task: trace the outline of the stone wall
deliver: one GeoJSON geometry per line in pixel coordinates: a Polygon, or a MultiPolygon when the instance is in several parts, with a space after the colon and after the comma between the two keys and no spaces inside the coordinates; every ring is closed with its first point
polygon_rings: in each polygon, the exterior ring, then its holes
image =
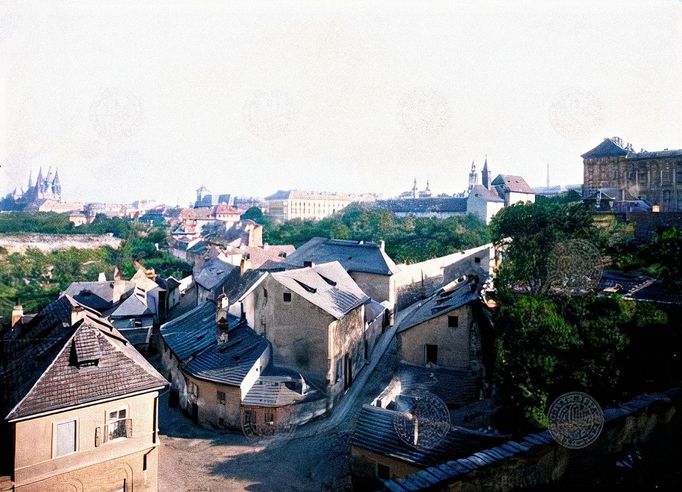
{"type": "Polygon", "coordinates": [[[485,490],[504,491],[522,488],[556,485],[597,485],[597,480],[618,457],[637,448],[662,435],[680,432],[680,416],[678,411],[682,402],[681,392],[678,388],[662,393],[642,395],[617,408],[605,409],[604,414],[604,427],[597,441],[585,449],[571,450],[561,446],[554,441],[548,431],[528,435],[522,440],[509,442],[495,448],[484,450],[466,458],[451,461],[387,483],[385,489],[396,492],[416,490],[445,491],[470,491],[485,490]]]}
{"type": "Polygon", "coordinates": [[[105,246],[109,246],[115,249],[120,247],[122,240],[109,234],[103,235],[57,234],[0,234],[0,247],[5,249],[10,253],[23,253],[30,248],[34,248],[46,253],[53,251],[73,248],[82,249],[97,249],[105,246]]]}

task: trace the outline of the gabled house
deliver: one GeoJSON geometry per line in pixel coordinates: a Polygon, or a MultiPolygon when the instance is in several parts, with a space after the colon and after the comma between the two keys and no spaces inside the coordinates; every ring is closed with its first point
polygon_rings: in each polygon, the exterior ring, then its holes
{"type": "Polygon", "coordinates": [[[521,176],[505,175],[500,174],[493,180],[491,184],[497,191],[500,196],[504,198],[505,206],[509,206],[516,203],[535,202],[535,192],[526,182],[521,176]]]}
{"type": "Polygon", "coordinates": [[[505,206],[505,199],[499,195],[496,189],[490,189],[480,184],[476,184],[471,187],[467,200],[467,211],[477,216],[488,225],[494,215],[505,206]]]}
{"type": "Polygon", "coordinates": [[[475,368],[481,359],[481,349],[480,334],[475,307],[478,303],[480,287],[477,277],[468,277],[464,276],[440,288],[436,293],[423,302],[402,321],[396,333],[400,359],[419,366],[431,365],[444,367],[465,368],[475,368]]]}
{"type": "Polygon", "coordinates": [[[354,378],[367,361],[365,345],[372,342],[366,339],[365,305],[370,299],[337,261],[316,266],[270,273],[256,287],[253,294],[256,298],[254,330],[272,343],[274,364],[294,369],[334,399],[350,386],[354,378]]]}
{"type": "Polygon", "coordinates": [[[293,268],[309,267],[318,264],[338,261],[364,293],[380,302],[387,301],[391,307],[395,305],[396,292],[394,275],[398,272],[398,268],[391,258],[386,254],[383,241],[379,243],[360,241],[332,239],[317,237],[310,240],[301,246],[294,252],[288,255],[285,263],[293,268]]]}
{"type": "Polygon", "coordinates": [[[2,334],[0,364],[0,442],[4,443],[0,457],[0,483],[12,490],[157,490],[158,436],[158,397],[168,383],[132,346],[118,331],[95,311],[79,303],[69,296],[64,295],[43,309],[29,321],[2,334]]]}

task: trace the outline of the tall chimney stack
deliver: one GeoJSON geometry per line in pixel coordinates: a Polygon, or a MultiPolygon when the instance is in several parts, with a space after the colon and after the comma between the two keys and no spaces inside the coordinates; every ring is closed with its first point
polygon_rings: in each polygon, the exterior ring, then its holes
{"type": "Polygon", "coordinates": [[[22,322],[22,318],[24,313],[23,309],[23,305],[15,305],[12,311],[11,318],[11,327],[13,328],[21,324],[22,322]]]}
{"type": "Polygon", "coordinates": [[[225,294],[221,294],[216,301],[216,323],[218,330],[218,343],[223,343],[228,341],[228,318],[229,302],[228,298],[225,294]]]}

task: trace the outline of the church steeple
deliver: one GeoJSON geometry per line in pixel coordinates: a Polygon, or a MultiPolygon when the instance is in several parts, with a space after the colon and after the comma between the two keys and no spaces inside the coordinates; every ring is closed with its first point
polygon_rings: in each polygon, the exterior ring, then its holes
{"type": "Polygon", "coordinates": [[[32,179],[32,170],[30,170],[29,174],[27,190],[31,190],[33,188],[32,179]]]}
{"type": "Polygon", "coordinates": [[[54,196],[55,195],[59,200],[61,197],[61,186],[58,173],[58,171],[56,168],[54,178],[51,184],[51,190],[54,196]]]}
{"type": "Polygon", "coordinates": [[[484,165],[482,171],[482,185],[488,189],[490,189],[491,182],[490,175],[491,174],[488,168],[487,158],[486,154],[484,165]]]}
{"type": "Polygon", "coordinates": [[[412,190],[412,197],[415,198],[418,196],[417,183],[417,179],[415,176],[414,181],[414,182],[412,190]]]}
{"type": "Polygon", "coordinates": [[[468,192],[470,192],[474,186],[478,184],[478,175],[476,171],[475,161],[472,161],[471,170],[469,174],[468,192]]]}

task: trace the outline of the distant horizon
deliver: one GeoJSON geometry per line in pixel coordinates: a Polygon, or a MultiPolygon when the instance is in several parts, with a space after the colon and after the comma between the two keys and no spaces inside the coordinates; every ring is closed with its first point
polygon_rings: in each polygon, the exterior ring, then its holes
{"type": "Polygon", "coordinates": [[[483,0],[475,2],[314,2],[217,2],[169,3],[158,0],[103,2],[11,0],[0,3],[0,194],[25,186],[29,170],[59,168],[64,201],[127,203],[140,199],[186,205],[202,183],[213,191],[263,198],[279,189],[377,193],[388,199],[410,189],[416,176],[420,190],[429,179],[433,195],[466,191],[472,160],[479,170],[487,156],[492,174],[520,175],[533,187],[545,186],[548,163],[551,185],[582,182],[582,154],[609,137],[620,136],[638,149],[682,148],[682,93],[677,85],[682,76],[682,0],[625,0],[560,2],[483,0]]]}

